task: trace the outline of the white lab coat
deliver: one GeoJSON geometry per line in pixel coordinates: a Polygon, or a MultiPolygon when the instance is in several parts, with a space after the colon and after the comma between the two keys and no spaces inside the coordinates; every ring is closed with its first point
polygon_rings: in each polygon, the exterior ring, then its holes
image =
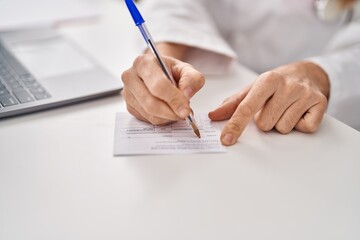
{"type": "Polygon", "coordinates": [[[174,42],[188,45],[192,47],[191,53],[187,60],[200,70],[206,73],[224,73],[230,70],[233,63],[237,61],[258,73],[298,60],[309,60],[318,64],[328,73],[331,83],[331,90],[328,110],[329,114],[360,131],[360,7],[357,3],[351,22],[346,21],[345,16],[333,23],[325,23],[317,18],[314,9],[314,0],[167,0],[143,0],[141,8],[148,27],[153,34],[156,42],[174,42]]]}

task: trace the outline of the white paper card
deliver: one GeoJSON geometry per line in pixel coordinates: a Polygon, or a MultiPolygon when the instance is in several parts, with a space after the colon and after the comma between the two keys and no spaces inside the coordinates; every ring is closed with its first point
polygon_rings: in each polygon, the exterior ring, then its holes
{"type": "Polygon", "coordinates": [[[226,149],[220,144],[220,129],[208,119],[207,114],[202,114],[194,115],[201,134],[201,140],[194,133],[191,127],[189,127],[185,120],[165,126],[154,126],[148,123],[139,120],[129,114],[129,113],[122,112],[116,115],[115,139],[114,144],[114,155],[140,155],[163,154],[182,154],[205,153],[217,153],[226,152],[226,149]]]}

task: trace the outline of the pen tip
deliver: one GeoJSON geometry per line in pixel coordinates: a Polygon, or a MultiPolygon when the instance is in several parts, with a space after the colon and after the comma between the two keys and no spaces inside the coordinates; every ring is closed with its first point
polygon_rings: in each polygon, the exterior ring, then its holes
{"type": "Polygon", "coordinates": [[[195,133],[198,138],[201,138],[200,131],[197,129],[193,131],[195,132],[195,133]]]}
{"type": "Polygon", "coordinates": [[[198,138],[201,138],[200,132],[198,128],[194,122],[191,122],[191,127],[192,127],[194,132],[198,138]]]}

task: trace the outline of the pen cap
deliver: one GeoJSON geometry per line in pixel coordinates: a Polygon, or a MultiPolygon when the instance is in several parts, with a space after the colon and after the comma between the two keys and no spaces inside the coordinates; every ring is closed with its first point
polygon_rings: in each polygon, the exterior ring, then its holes
{"type": "Polygon", "coordinates": [[[130,13],[136,25],[137,26],[138,26],[145,22],[139,11],[136,6],[133,0],[125,0],[125,2],[130,13]]]}

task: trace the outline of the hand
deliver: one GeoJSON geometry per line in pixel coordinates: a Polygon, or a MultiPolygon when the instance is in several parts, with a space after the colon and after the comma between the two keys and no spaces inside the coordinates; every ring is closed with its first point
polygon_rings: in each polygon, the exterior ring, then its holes
{"type": "Polygon", "coordinates": [[[329,96],[330,84],[327,75],[318,65],[308,62],[299,62],[280,67],[260,75],[255,82],[244,89],[240,92],[226,99],[221,106],[209,113],[209,118],[215,121],[230,119],[224,128],[221,135],[221,140],[224,145],[234,145],[249,122],[255,117],[255,122],[258,128],[264,131],[269,131],[274,128],[279,132],[285,134],[295,129],[302,132],[314,132],[320,124],[327,107],[327,97],[329,96]]]}
{"type": "Polygon", "coordinates": [[[169,81],[159,65],[156,57],[151,54],[145,54],[136,58],[131,68],[125,71],[122,75],[122,79],[124,86],[122,93],[126,102],[128,111],[138,119],[152,123],[154,125],[163,125],[186,118],[190,114],[191,110],[189,104],[189,100],[195,93],[201,89],[205,81],[203,75],[188,64],[171,57],[163,57],[163,59],[173,77],[178,84],[178,88],[169,81]]]}

